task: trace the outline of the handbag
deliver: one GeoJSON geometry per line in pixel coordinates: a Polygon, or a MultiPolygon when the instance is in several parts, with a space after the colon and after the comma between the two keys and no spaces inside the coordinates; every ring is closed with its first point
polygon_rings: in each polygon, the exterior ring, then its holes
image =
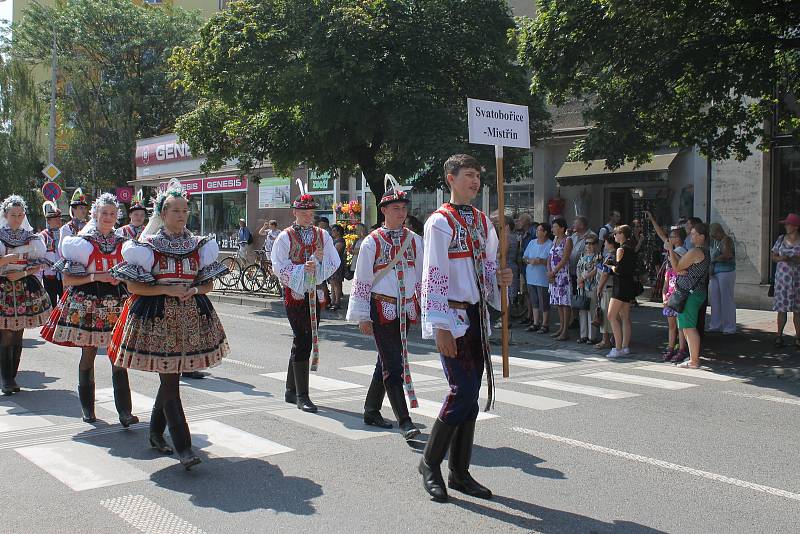
{"type": "Polygon", "coordinates": [[[671,295],[668,300],[666,306],[671,309],[678,313],[682,313],[684,311],[686,303],[692,291],[687,291],[676,287],[671,295]]]}
{"type": "Polygon", "coordinates": [[[585,311],[590,309],[590,300],[584,289],[578,289],[573,299],[572,307],[580,311],[585,311]]]}
{"type": "Polygon", "coordinates": [[[596,327],[602,326],[603,322],[603,313],[602,308],[598,305],[594,311],[593,318],[591,324],[596,327]]]}

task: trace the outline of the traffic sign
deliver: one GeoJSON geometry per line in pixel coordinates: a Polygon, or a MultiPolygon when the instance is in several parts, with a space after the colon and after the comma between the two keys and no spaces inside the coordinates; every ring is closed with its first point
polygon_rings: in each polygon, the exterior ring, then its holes
{"type": "Polygon", "coordinates": [[[57,183],[53,182],[47,182],[43,185],[42,190],[43,196],[48,200],[55,201],[59,199],[62,195],[62,189],[57,183]]]}
{"type": "Polygon", "coordinates": [[[51,163],[42,170],[42,174],[48,178],[48,180],[52,182],[54,180],[62,173],[55,165],[51,163]]]}

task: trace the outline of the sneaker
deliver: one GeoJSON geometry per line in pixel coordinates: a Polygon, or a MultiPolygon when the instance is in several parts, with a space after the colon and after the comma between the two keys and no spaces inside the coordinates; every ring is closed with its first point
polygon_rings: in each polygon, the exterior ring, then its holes
{"type": "Polygon", "coordinates": [[[631,354],[631,351],[629,347],[624,347],[621,351],[620,355],[626,356],[631,354]]]}
{"type": "Polygon", "coordinates": [[[622,353],[615,348],[612,348],[610,352],[605,356],[610,359],[615,359],[620,357],[622,353]]]}

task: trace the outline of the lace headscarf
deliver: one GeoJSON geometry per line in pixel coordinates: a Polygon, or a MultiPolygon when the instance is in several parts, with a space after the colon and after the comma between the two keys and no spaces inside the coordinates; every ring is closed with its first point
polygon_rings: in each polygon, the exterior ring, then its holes
{"type": "Polygon", "coordinates": [[[21,196],[12,194],[3,200],[0,204],[0,228],[8,227],[9,225],[5,216],[9,209],[13,207],[21,207],[26,214],[20,228],[29,231],[34,231],[28,220],[27,215],[27,204],[21,196]]]}
{"type": "Polygon", "coordinates": [[[177,178],[172,178],[168,184],[166,190],[159,192],[153,202],[153,213],[151,218],[139,237],[140,240],[147,236],[156,234],[164,225],[161,215],[165,202],[170,198],[183,198],[188,200],[188,195],[181,183],[177,178]]]}
{"type": "Polygon", "coordinates": [[[86,235],[94,231],[97,227],[97,219],[102,208],[106,206],[114,206],[116,211],[120,208],[116,197],[110,193],[104,193],[97,197],[97,198],[93,203],[90,210],[90,218],[88,223],[80,231],[77,235],[86,235]]]}

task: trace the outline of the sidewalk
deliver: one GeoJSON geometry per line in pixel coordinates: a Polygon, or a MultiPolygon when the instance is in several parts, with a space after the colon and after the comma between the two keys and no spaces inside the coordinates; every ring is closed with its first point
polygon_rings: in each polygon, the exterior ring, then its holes
{"type": "MultiPolygon", "coordinates": [[[[774,346],[776,313],[767,311],[755,310],[737,310],[738,333],[732,335],[706,333],[701,363],[718,371],[753,377],[776,377],[800,382],[800,350],[794,347],[794,329],[790,319],[784,334],[787,346],[779,349],[774,346]]],[[[643,302],[632,310],[633,332],[631,359],[661,361],[661,353],[667,341],[667,326],[660,303],[643,302]]],[[[534,347],[538,349],[568,349],[577,353],[597,355],[604,355],[606,351],[599,351],[576,342],[578,335],[578,330],[570,330],[571,340],[563,342],[554,341],[549,335],[542,335],[526,332],[525,327],[512,320],[510,355],[514,355],[515,349],[534,347]]],[[[276,297],[265,298],[233,293],[225,294],[214,292],[209,295],[212,301],[270,309],[278,314],[283,314],[283,303],[276,297]]],[[[322,311],[322,320],[344,322],[346,304],[339,312],[322,311]]],[[[499,346],[499,332],[494,331],[492,343],[499,346]]]]}

